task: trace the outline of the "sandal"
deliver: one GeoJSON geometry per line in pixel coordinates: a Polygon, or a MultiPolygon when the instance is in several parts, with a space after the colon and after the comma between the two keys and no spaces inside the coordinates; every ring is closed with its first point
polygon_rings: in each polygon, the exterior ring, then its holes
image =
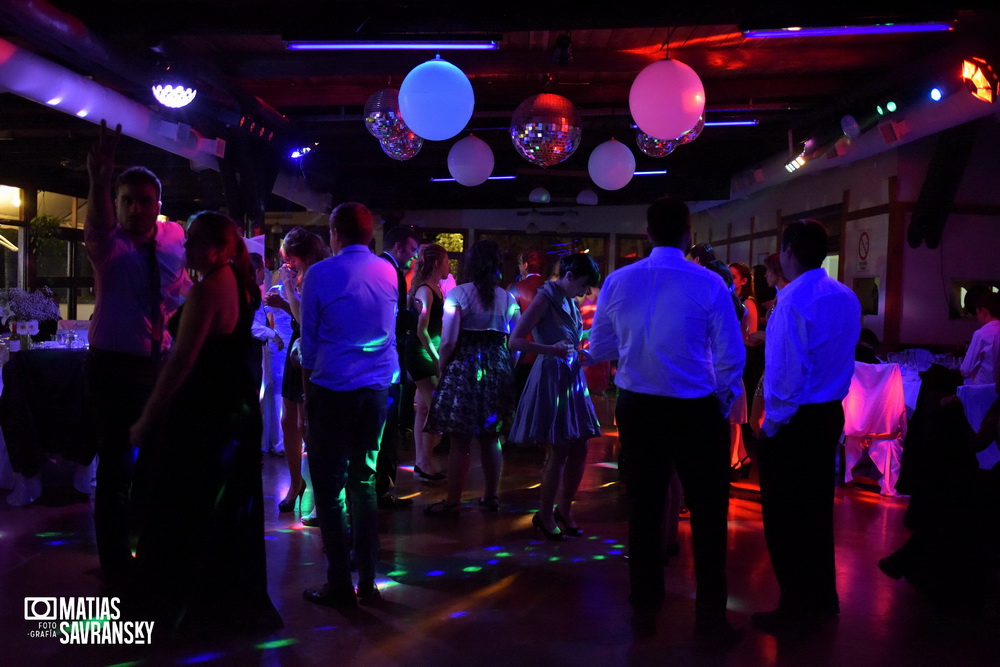
{"type": "Polygon", "coordinates": [[[500,507],[500,502],[498,496],[490,496],[488,497],[484,496],[479,499],[479,505],[488,511],[493,512],[498,512],[500,507]]]}
{"type": "Polygon", "coordinates": [[[460,509],[461,502],[449,503],[445,500],[441,500],[425,507],[424,512],[425,516],[433,517],[458,516],[460,509]]]}

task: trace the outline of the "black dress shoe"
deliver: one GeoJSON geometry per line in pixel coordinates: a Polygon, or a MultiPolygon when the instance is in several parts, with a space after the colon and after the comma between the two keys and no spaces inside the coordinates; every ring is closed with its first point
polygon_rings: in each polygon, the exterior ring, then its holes
{"type": "Polygon", "coordinates": [[[357,609],[357,598],[354,589],[350,586],[342,588],[334,589],[327,583],[320,589],[306,589],[303,593],[303,598],[311,603],[330,607],[342,610],[357,609]]]}
{"type": "Polygon", "coordinates": [[[792,614],[779,609],[766,612],[758,612],[751,615],[751,622],[760,631],[780,638],[791,639],[801,639],[814,634],[819,631],[822,623],[822,618],[819,614],[801,613],[792,614]]]}
{"type": "Polygon", "coordinates": [[[700,647],[725,650],[736,646],[743,638],[745,631],[741,628],[735,628],[725,620],[713,622],[696,622],[694,632],[694,640],[700,647]]]}
{"type": "Polygon", "coordinates": [[[381,602],[381,596],[379,590],[373,581],[371,582],[362,582],[358,585],[356,594],[359,602],[366,605],[376,605],[381,602]]]}
{"type": "Polygon", "coordinates": [[[377,504],[379,509],[402,509],[410,507],[413,503],[413,499],[406,499],[400,498],[390,495],[384,495],[378,499],[377,504]]]}

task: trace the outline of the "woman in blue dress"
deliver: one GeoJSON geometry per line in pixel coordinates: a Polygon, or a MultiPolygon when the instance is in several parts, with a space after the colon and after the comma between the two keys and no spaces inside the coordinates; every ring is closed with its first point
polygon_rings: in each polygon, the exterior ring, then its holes
{"type": "Polygon", "coordinates": [[[550,540],[565,540],[567,535],[579,536],[583,533],[573,518],[572,504],[584,472],[588,439],[600,435],[600,426],[590,398],[583,369],[587,353],[581,351],[582,317],[575,300],[600,281],[600,271],[590,255],[579,253],[564,257],[561,261],[557,278],[542,285],[514,329],[509,344],[511,349],[539,355],[530,373],[516,411],[510,437],[513,442],[547,445],[547,454],[542,473],[540,510],[533,518],[533,525],[550,540]]]}

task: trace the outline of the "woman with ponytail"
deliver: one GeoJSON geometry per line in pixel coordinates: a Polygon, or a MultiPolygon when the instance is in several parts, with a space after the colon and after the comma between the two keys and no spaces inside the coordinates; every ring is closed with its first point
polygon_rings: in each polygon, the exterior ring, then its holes
{"type": "Polygon", "coordinates": [[[270,631],[283,625],[266,592],[260,450],[261,420],[257,392],[249,359],[254,341],[249,327],[261,297],[238,225],[219,213],[201,212],[191,221],[185,245],[185,265],[202,276],[168,325],[174,344],[139,420],[131,429],[132,443],[140,447],[134,490],[140,518],[137,552],[137,603],[143,606],[141,616],[163,621],[168,633],[180,638],[217,632],[270,631]]]}
{"type": "Polygon", "coordinates": [[[441,293],[440,282],[450,271],[447,251],[439,244],[427,244],[420,249],[408,297],[408,307],[417,313],[417,325],[411,332],[406,347],[405,365],[417,388],[413,431],[416,454],[414,474],[417,479],[426,482],[437,482],[445,479],[445,475],[436,469],[433,458],[433,450],[439,438],[438,434],[424,432],[433,395],[440,374],[439,365],[439,352],[443,319],[443,297],[441,293]]]}

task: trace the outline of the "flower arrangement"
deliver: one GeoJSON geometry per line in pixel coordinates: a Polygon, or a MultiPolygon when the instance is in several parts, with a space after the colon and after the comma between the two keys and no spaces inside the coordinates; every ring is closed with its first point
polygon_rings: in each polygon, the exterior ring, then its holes
{"type": "Polygon", "coordinates": [[[0,324],[6,325],[10,320],[18,323],[44,320],[58,320],[60,316],[59,308],[54,299],[52,291],[47,287],[31,292],[16,288],[0,288],[0,324]]]}

